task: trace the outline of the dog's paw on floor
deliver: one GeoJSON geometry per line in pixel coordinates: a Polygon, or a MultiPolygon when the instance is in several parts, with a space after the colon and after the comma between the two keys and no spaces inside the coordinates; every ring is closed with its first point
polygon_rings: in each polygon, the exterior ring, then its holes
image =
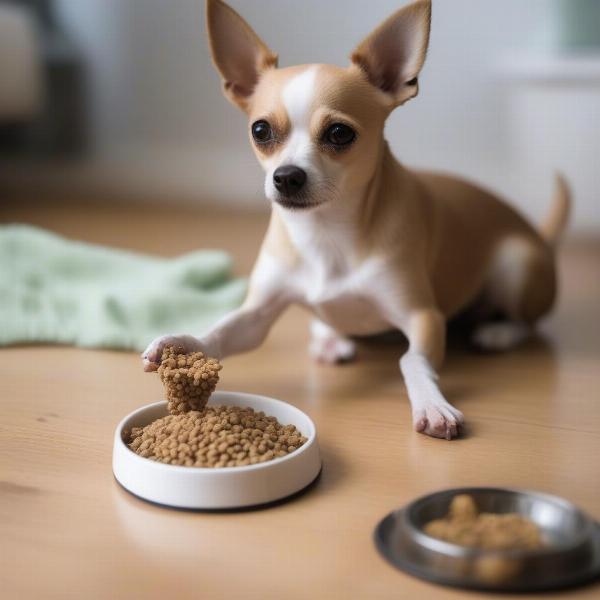
{"type": "Polygon", "coordinates": [[[309,352],[312,358],[318,362],[329,364],[334,364],[348,362],[354,359],[356,355],[356,346],[351,340],[341,337],[327,336],[329,337],[316,337],[311,340],[309,348],[309,352]]]}
{"type": "Polygon", "coordinates": [[[526,324],[507,321],[484,323],[476,328],[471,338],[472,345],[477,349],[484,352],[500,352],[507,351],[523,343],[528,338],[530,331],[526,324]]]}
{"type": "Polygon", "coordinates": [[[446,403],[447,404],[434,404],[415,410],[413,416],[414,427],[416,431],[430,436],[449,440],[455,438],[459,435],[461,427],[464,425],[464,417],[461,411],[446,403]]]}

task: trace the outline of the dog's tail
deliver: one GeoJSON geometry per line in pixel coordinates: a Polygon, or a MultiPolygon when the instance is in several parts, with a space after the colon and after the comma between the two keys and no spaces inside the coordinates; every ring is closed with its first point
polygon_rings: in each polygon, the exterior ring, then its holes
{"type": "Polygon", "coordinates": [[[555,177],[556,181],[555,193],[550,211],[544,222],[540,227],[540,232],[543,238],[552,246],[556,246],[559,242],[562,235],[568,223],[571,210],[571,192],[568,184],[565,178],[561,173],[557,172],[555,177]]]}

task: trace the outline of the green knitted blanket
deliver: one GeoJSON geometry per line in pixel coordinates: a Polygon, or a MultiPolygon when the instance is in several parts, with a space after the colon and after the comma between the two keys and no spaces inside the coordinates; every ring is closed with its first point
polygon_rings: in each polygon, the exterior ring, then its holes
{"type": "Polygon", "coordinates": [[[70,344],[85,347],[143,350],[154,337],[167,333],[189,333],[200,334],[226,313],[240,305],[246,293],[246,280],[231,278],[231,258],[221,250],[201,250],[172,259],[159,258],[65,239],[53,233],[25,225],[0,225],[0,345],[36,342],[70,344]]]}

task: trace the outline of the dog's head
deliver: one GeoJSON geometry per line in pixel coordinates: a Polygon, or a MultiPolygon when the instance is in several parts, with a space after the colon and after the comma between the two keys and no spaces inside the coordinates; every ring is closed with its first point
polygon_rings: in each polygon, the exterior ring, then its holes
{"type": "Polygon", "coordinates": [[[256,154],[266,173],[265,191],[269,199],[289,209],[308,209],[334,200],[343,201],[344,196],[367,184],[373,175],[381,155],[385,120],[391,111],[418,94],[418,75],[424,63],[430,30],[431,0],[420,0],[399,10],[380,25],[352,53],[350,66],[346,68],[318,64],[277,69],[277,57],[238,14],[221,0],[207,0],[207,23],[212,58],[222,78],[225,96],[248,115],[250,139],[256,154]]]}

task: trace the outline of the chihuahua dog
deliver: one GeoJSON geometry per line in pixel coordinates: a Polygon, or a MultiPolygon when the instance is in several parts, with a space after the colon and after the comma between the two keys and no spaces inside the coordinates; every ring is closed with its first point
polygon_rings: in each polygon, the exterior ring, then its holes
{"type": "Polygon", "coordinates": [[[251,277],[246,301],[203,336],[167,335],[154,340],[143,354],[145,371],[156,370],[165,345],[174,344],[219,358],[257,348],[274,322],[291,303],[303,304],[312,314],[310,353],[317,359],[331,364],[352,359],[355,353],[354,337],[400,329],[410,344],[399,362],[409,395],[415,431],[446,439],[457,437],[464,422],[463,415],[445,399],[436,382],[445,351],[446,320],[476,305],[479,319],[472,340],[486,350],[505,350],[524,340],[535,322],[552,308],[556,291],[555,245],[566,223],[570,204],[567,184],[559,176],[552,211],[539,231],[489,192],[452,176],[408,170],[394,159],[383,136],[385,121],[391,111],[417,95],[430,34],[431,0],[420,0],[395,12],[356,47],[347,68],[322,64],[277,68],[277,57],[234,10],[220,0],[207,0],[208,37],[214,63],[222,78],[225,96],[248,115],[250,141],[266,174],[265,191],[273,206],[270,224],[251,277]]]}

